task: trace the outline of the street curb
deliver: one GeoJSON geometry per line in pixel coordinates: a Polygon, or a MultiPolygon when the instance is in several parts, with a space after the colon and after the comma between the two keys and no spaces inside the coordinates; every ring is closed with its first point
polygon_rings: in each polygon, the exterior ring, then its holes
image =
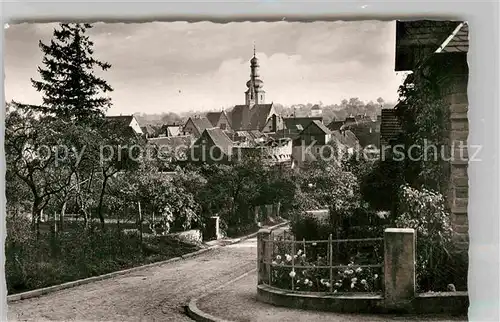
{"type": "Polygon", "coordinates": [[[207,293],[197,298],[191,299],[186,307],[186,314],[194,320],[201,322],[232,322],[234,321],[226,320],[222,319],[207,313],[198,308],[197,302],[205,297],[210,295],[223,288],[251,274],[256,272],[258,270],[255,268],[229,281],[207,293]]]}
{"type": "MultiPolygon", "coordinates": [[[[74,287],[99,281],[145,269],[159,266],[196,256],[217,248],[225,246],[214,245],[199,250],[163,261],[148,264],[127,269],[87,278],[52,286],[7,296],[7,303],[10,303],[39,296],[74,287]]],[[[235,240],[227,245],[232,245],[257,235],[257,233],[254,233],[235,240]]],[[[289,223],[286,221],[279,224],[268,228],[270,229],[275,229],[289,223]]]]}
{"type": "MultiPolygon", "coordinates": [[[[234,321],[225,320],[212,315],[205,312],[198,308],[197,304],[198,300],[199,300],[241,279],[258,270],[255,268],[229,281],[209,292],[203,295],[196,298],[192,298],[189,303],[185,308],[186,314],[191,318],[196,321],[203,322],[232,322],[234,321]]],[[[242,237],[235,242],[228,245],[230,245],[257,236],[258,232],[242,237]]],[[[285,222],[266,228],[272,230],[286,226],[290,222],[285,220],[285,222]]]]}

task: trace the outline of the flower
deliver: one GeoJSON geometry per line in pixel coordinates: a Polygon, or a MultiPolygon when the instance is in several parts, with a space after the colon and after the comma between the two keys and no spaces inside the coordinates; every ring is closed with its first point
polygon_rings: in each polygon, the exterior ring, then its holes
{"type": "Polygon", "coordinates": [[[292,256],[291,256],[287,254],[284,256],[286,257],[286,261],[289,262],[292,260],[292,256]]]}
{"type": "Polygon", "coordinates": [[[325,284],[326,283],[326,279],[321,279],[320,282],[321,284],[325,284]]]}
{"type": "Polygon", "coordinates": [[[331,285],[329,282],[325,282],[325,284],[324,285],[329,288],[331,285]]]}
{"type": "Polygon", "coordinates": [[[294,255],[294,258],[297,259],[298,255],[294,255]]]}
{"type": "Polygon", "coordinates": [[[311,246],[316,246],[318,244],[315,242],[311,244],[313,245],[311,246]]]}
{"type": "Polygon", "coordinates": [[[334,285],[337,287],[339,287],[343,284],[339,283],[336,283],[334,285]]]}
{"type": "Polygon", "coordinates": [[[354,288],[355,284],[353,283],[351,283],[351,289],[354,288]]]}
{"type": "Polygon", "coordinates": [[[292,270],[289,274],[290,277],[293,278],[297,275],[296,274],[295,271],[292,270]]]}
{"type": "Polygon", "coordinates": [[[335,289],[333,293],[337,293],[337,289],[336,291],[335,289]]]}
{"type": "Polygon", "coordinates": [[[305,253],[301,255],[301,258],[305,259],[306,255],[305,253]]]}
{"type": "Polygon", "coordinates": [[[356,273],[360,273],[362,270],[361,266],[360,268],[359,266],[356,270],[356,273]]]}
{"type": "Polygon", "coordinates": [[[306,278],[304,281],[304,284],[308,284],[309,282],[310,281],[306,278]]]}
{"type": "Polygon", "coordinates": [[[297,253],[297,255],[301,255],[302,254],[302,250],[300,248],[297,253]]]}
{"type": "Polygon", "coordinates": [[[279,255],[277,255],[276,258],[277,260],[281,260],[281,256],[279,255]]]}
{"type": "Polygon", "coordinates": [[[311,281],[309,281],[308,286],[311,287],[313,286],[313,282],[311,281]]]}
{"type": "Polygon", "coordinates": [[[272,263],[274,266],[275,264],[276,266],[277,262],[273,260],[272,263]]]}
{"type": "Polygon", "coordinates": [[[356,283],[357,282],[357,278],[355,277],[351,279],[351,282],[356,283]]]}
{"type": "Polygon", "coordinates": [[[363,285],[366,285],[367,283],[368,282],[364,279],[363,279],[359,282],[363,285]]]}
{"type": "Polygon", "coordinates": [[[374,279],[377,279],[378,278],[378,274],[375,274],[374,277],[374,279]]]}

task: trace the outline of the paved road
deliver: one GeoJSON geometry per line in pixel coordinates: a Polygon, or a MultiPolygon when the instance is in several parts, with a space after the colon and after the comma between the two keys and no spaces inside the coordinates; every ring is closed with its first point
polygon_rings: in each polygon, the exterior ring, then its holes
{"type": "Polygon", "coordinates": [[[256,268],[256,238],[241,243],[214,249],[198,256],[152,268],[147,269],[106,280],[100,281],[53,293],[37,298],[29,299],[9,304],[8,321],[192,321],[184,313],[183,307],[192,298],[207,292],[251,270],[256,268]]]}

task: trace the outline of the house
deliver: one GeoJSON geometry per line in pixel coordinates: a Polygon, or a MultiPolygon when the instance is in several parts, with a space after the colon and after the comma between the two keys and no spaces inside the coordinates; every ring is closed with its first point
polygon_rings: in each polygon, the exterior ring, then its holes
{"type": "Polygon", "coordinates": [[[294,132],[298,134],[299,133],[307,127],[311,123],[316,120],[322,122],[323,117],[319,116],[315,116],[317,117],[295,117],[283,118],[284,126],[285,129],[289,130],[289,134],[294,132]]]}
{"type": "Polygon", "coordinates": [[[332,131],[336,131],[340,130],[340,128],[344,125],[345,121],[338,120],[334,119],[326,127],[332,131]]]}
{"type": "Polygon", "coordinates": [[[320,120],[315,120],[303,129],[293,141],[293,146],[292,157],[299,167],[303,166],[307,162],[313,161],[318,158],[329,157],[333,152],[333,146],[329,145],[332,138],[332,133],[320,120]]]}
{"type": "Polygon", "coordinates": [[[315,104],[311,109],[310,116],[313,117],[318,117],[322,118],[322,109],[319,105],[315,104]]]}
{"type": "Polygon", "coordinates": [[[174,123],[172,124],[164,124],[161,128],[162,135],[166,136],[167,137],[171,137],[178,136],[182,134],[182,130],[183,126],[179,124],[174,123]]]}
{"type": "Polygon", "coordinates": [[[141,129],[146,138],[154,137],[156,134],[156,132],[151,125],[147,124],[147,125],[141,127],[141,129]]]}
{"type": "Polygon", "coordinates": [[[278,165],[286,167],[293,167],[292,153],[293,151],[293,143],[291,139],[287,138],[283,138],[275,139],[267,137],[253,146],[247,146],[235,145],[233,148],[233,159],[242,159],[248,156],[255,156],[261,158],[261,160],[269,165],[278,165]]]}
{"type": "Polygon", "coordinates": [[[314,120],[307,126],[301,131],[296,141],[296,145],[306,144],[307,145],[313,144],[316,145],[324,145],[330,141],[331,136],[331,132],[323,123],[318,120],[314,120]]]}
{"type": "Polygon", "coordinates": [[[332,131],[332,139],[334,138],[344,147],[347,152],[352,152],[358,150],[360,150],[362,147],[357,137],[352,131],[348,130],[343,130],[345,131],[332,131]]]}
{"type": "MultiPolygon", "coordinates": [[[[396,21],[396,48],[395,71],[410,71],[414,74],[432,71],[439,73],[438,84],[443,100],[446,104],[447,112],[449,116],[448,139],[449,143],[448,150],[456,155],[467,156],[467,146],[457,146],[467,141],[468,133],[468,121],[467,117],[468,107],[467,89],[468,77],[468,71],[467,54],[469,45],[468,36],[468,23],[461,21],[444,21],[419,20],[415,21],[396,21]]],[[[464,160],[456,160],[452,159],[448,163],[447,178],[443,180],[447,187],[447,195],[448,207],[451,211],[452,225],[454,229],[454,240],[457,248],[465,252],[468,248],[468,214],[467,210],[468,200],[468,162],[464,160]]],[[[385,130],[382,123],[381,132],[385,130]]]]}
{"type": "Polygon", "coordinates": [[[227,163],[231,161],[232,154],[233,150],[232,150],[234,143],[222,129],[212,127],[204,130],[199,137],[190,148],[190,152],[188,156],[188,161],[196,163],[227,163]]]}
{"type": "Polygon", "coordinates": [[[213,127],[218,127],[222,129],[223,130],[231,130],[232,128],[230,123],[230,119],[225,111],[220,111],[222,112],[208,112],[205,117],[209,120],[213,127]]]}
{"type": "Polygon", "coordinates": [[[141,128],[137,120],[134,115],[121,115],[117,116],[106,116],[105,119],[106,122],[111,122],[115,124],[116,125],[129,127],[136,135],[144,135],[144,133],[141,128]]]}
{"type": "Polygon", "coordinates": [[[355,123],[346,124],[341,126],[339,130],[341,131],[350,130],[357,138],[361,147],[373,146],[378,148],[380,144],[380,126],[381,120],[373,120],[368,117],[364,117],[355,123]]]}
{"type": "Polygon", "coordinates": [[[206,117],[200,117],[196,116],[194,117],[190,117],[185,124],[182,130],[183,133],[192,135],[197,138],[201,136],[201,135],[205,130],[209,128],[213,128],[213,126],[210,122],[206,117]]]}

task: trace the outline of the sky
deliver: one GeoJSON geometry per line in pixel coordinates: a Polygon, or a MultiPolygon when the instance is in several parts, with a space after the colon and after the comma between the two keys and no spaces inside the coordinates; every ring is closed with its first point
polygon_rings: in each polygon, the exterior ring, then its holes
{"type": "MultiPolygon", "coordinates": [[[[368,21],[346,22],[238,22],[222,24],[209,22],[97,23],[88,32],[94,44],[95,57],[112,65],[111,69],[99,74],[115,89],[110,95],[114,104],[107,115],[140,113],[157,114],[171,112],[218,110],[244,103],[244,94],[249,76],[254,43],[266,94],[266,101],[285,105],[313,103],[338,104],[345,98],[357,97],[366,102],[381,97],[388,101],[396,101],[398,87],[403,77],[394,72],[395,38],[395,22],[368,21]]],[[[57,24],[26,24],[9,25],[5,30],[5,101],[15,100],[25,103],[36,104],[41,103],[41,95],[31,85],[30,78],[39,79],[37,68],[42,63],[42,53],[38,46],[39,40],[48,43],[57,24]]]]}

